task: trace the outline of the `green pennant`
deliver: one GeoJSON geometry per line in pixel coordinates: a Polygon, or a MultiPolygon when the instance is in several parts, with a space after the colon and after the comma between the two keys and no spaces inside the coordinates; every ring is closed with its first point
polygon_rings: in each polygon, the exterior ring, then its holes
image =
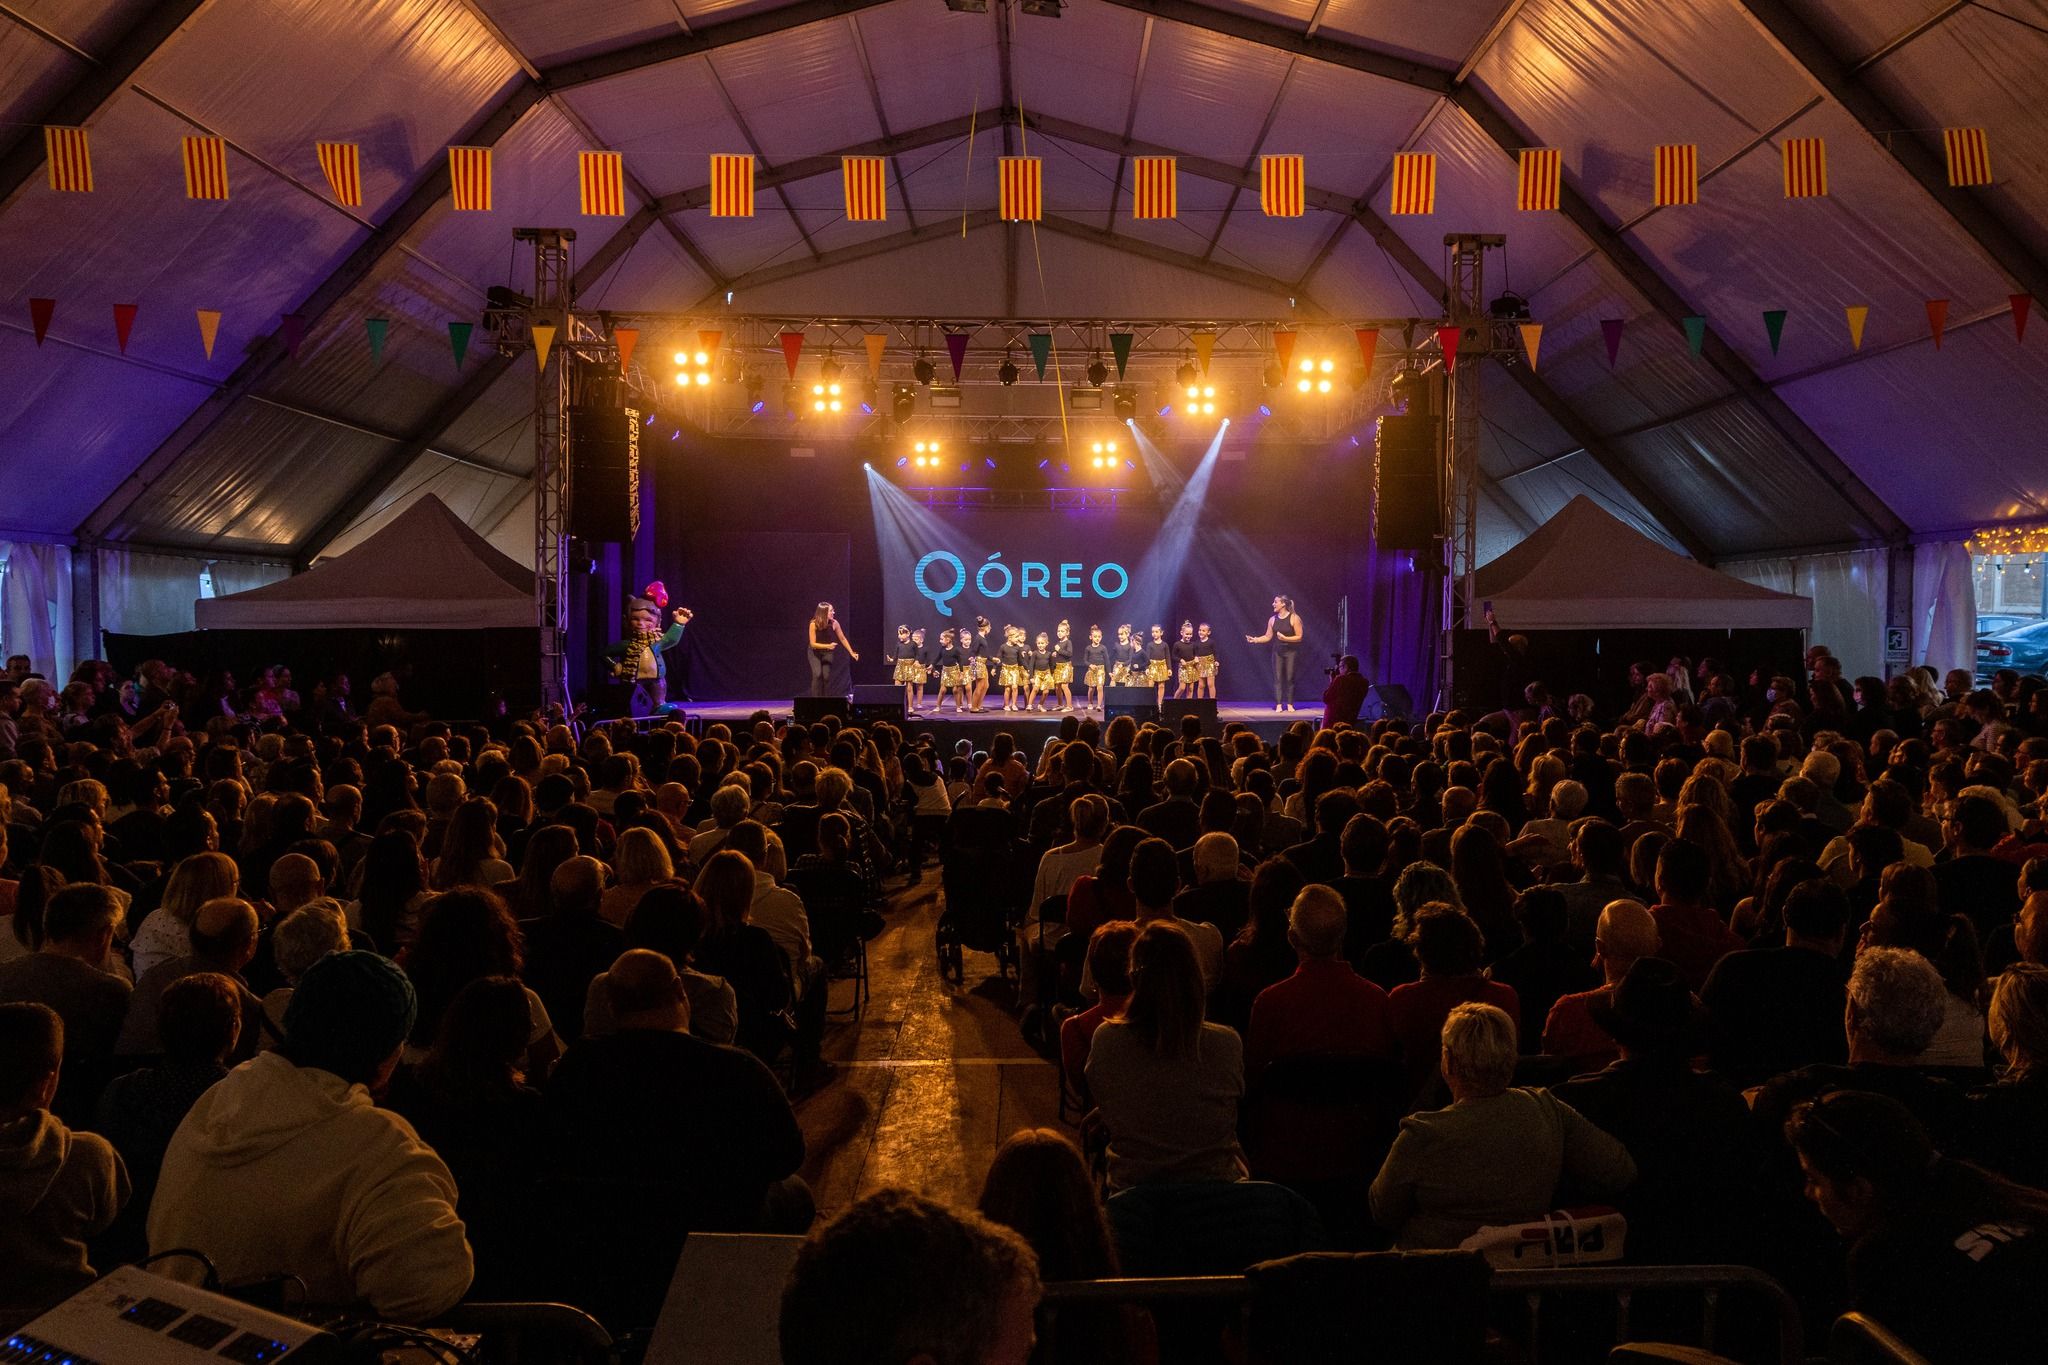
{"type": "Polygon", "coordinates": [[[1036,367],[1037,377],[1043,381],[1052,349],[1052,336],[1048,333],[1034,333],[1028,335],[1027,342],[1036,367]]]}
{"type": "Polygon", "coordinates": [[[1110,334],[1109,339],[1116,365],[1119,382],[1123,380],[1134,342],[1134,334],[1126,333],[1110,334]]]}
{"type": "Polygon", "coordinates": [[[448,329],[455,362],[458,369],[463,365],[473,330],[473,324],[469,322],[449,322],[448,329]]]}
{"type": "Polygon", "coordinates": [[[1780,309],[1764,311],[1763,317],[1769,339],[1771,351],[1774,356],[1778,354],[1788,310],[1780,309]]]}
{"type": "Polygon", "coordinates": [[[1682,323],[1691,353],[1696,357],[1701,354],[1706,333],[1706,320],[1704,316],[1693,315],[1682,318],[1682,323]]]}
{"type": "Polygon", "coordinates": [[[389,321],[383,318],[370,318],[365,320],[373,367],[380,365],[388,333],[389,321]]]}

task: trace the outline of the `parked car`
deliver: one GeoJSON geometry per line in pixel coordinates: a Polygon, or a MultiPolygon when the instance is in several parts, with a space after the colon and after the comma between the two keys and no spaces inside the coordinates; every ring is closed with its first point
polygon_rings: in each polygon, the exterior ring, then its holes
{"type": "Polygon", "coordinates": [[[2005,630],[1995,635],[1980,637],[1977,643],[1977,672],[1981,678],[1988,678],[1999,669],[2011,668],[2023,675],[2033,673],[2048,674],[2048,620],[2034,620],[2005,630]]]}

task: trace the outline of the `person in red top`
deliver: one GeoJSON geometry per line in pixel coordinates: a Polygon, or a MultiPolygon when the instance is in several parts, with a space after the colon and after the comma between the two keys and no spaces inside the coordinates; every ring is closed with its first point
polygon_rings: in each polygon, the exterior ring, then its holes
{"type": "Polygon", "coordinates": [[[1604,984],[1594,989],[1560,997],[1550,1010],[1542,1032],[1542,1053],[1566,1060],[1575,1074],[1600,1070],[1620,1058],[1619,1044],[1595,1018],[1593,1007],[1609,1005],[1614,988],[1638,959],[1659,956],[1660,938],[1652,912],[1636,900],[1613,900],[1601,911],[1596,930],[1594,965],[1602,971],[1604,984]]]}
{"type": "Polygon", "coordinates": [[[1093,1106],[1085,1081],[1085,1068],[1094,1034],[1102,1023],[1123,1016],[1132,991],[1128,957],[1139,927],[1131,920],[1112,920],[1099,925],[1090,937],[1085,961],[1098,993],[1097,1004],[1062,1021],[1059,1034],[1062,1075],[1084,1112],[1093,1106]]]}
{"type": "Polygon", "coordinates": [[[1396,987],[1389,996],[1390,1015],[1411,1077],[1411,1095],[1433,1108],[1426,1095],[1438,1085],[1442,1027],[1454,1007],[1470,1002],[1493,1005],[1519,1018],[1519,999],[1512,987],[1488,980],[1479,974],[1484,952],[1484,937],[1477,923],[1463,911],[1440,901],[1420,907],[1406,941],[1421,968],[1421,980],[1396,987]]]}
{"type": "Polygon", "coordinates": [[[1659,852],[1654,878],[1658,904],[1650,910],[1659,931],[1660,947],[1657,955],[1673,963],[1695,994],[1702,988],[1715,963],[1726,954],[1746,948],[1748,944],[1730,929],[1708,900],[1712,870],[1706,850],[1684,839],[1673,839],[1659,852]]]}
{"type": "Polygon", "coordinates": [[[1338,1056],[1399,1055],[1385,991],[1358,975],[1342,955],[1348,912],[1341,896],[1328,886],[1309,885],[1300,892],[1289,911],[1288,938],[1300,958],[1294,974],[1258,993],[1252,1008],[1246,1046],[1247,1081],[1254,1084],[1265,1065],[1277,1059],[1304,1054],[1338,1056]]]}

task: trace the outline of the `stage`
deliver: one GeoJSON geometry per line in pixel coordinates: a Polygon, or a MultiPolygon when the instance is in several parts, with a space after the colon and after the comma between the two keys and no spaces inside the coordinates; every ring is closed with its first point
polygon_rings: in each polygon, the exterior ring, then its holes
{"type": "MultiPolygon", "coordinates": [[[[1004,712],[995,706],[981,713],[957,716],[950,704],[940,714],[925,710],[906,718],[903,728],[911,734],[930,733],[944,747],[966,737],[983,749],[995,734],[1008,732],[1021,746],[1034,754],[1045,739],[1056,734],[1063,717],[1059,712],[1004,712]]],[[[1305,720],[1312,726],[1321,724],[1321,702],[1298,701],[1294,713],[1275,713],[1271,705],[1238,699],[1218,699],[1216,726],[1205,726],[1205,733],[1220,733],[1223,725],[1238,721],[1267,741],[1275,739],[1293,722],[1305,720]]],[[[681,704],[686,720],[693,731],[704,725],[723,722],[737,733],[749,717],[762,710],[780,722],[791,716],[791,698],[681,704]]],[[[1075,716],[1105,723],[1099,714],[1076,710],[1075,716]]]]}

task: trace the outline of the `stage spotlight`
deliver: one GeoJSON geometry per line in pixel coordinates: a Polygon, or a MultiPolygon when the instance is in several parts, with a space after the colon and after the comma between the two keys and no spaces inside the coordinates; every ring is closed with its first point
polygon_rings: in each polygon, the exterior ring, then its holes
{"type": "Polygon", "coordinates": [[[996,462],[993,458],[985,457],[984,463],[988,469],[992,470],[996,468],[996,462]]]}
{"type": "Polygon", "coordinates": [[[1269,405],[1261,404],[1257,410],[1260,416],[1265,417],[1271,417],[1272,411],[1269,405]]]}
{"type": "Polygon", "coordinates": [[[737,355],[729,351],[722,358],[719,365],[719,378],[726,383],[738,383],[745,377],[745,366],[737,355]]]}
{"type": "Polygon", "coordinates": [[[998,371],[999,382],[1005,387],[1012,386],[1018,381],[1020,371],[1006,352],[1005,360],[998,371]]]}
{"type": "Polygon", "coordinates": [[[1042,459],[1039,462],[1037,467],[1041,470],[1046,469],[1050,463],[1049,457],[1048,459],[1042,459]]]}
{"type": "Polygon", "coordinates": [[[1185,360],[1177,367],[1175,374],[1177,382],[1184,387],[1195,385],[1199,378],[1199,372],[1193,361],[1185,360]]]}
{"type": "Polygon", "coordinates": [[[895,421],[900,424],[908,422],[914,414],[915,406],[915,390],[913,386],[900,384],[895,387],[892,398],[892,413],[895,421]]]}
{"type": "Polygon", "coordinates": [[[1315,362],[1310,358],[1303,358],[1299,365],[1300,372],[1304,374],[1313,374],[1315,367],[1315,362]]]}
{"type": "Polygon", "coordinates": [[[1062,0],[1020,0],[1019,7],[1021,13],[1029,16],[1055,18],[1061,17],[1063,6],[1062,0]]]}
{"type": "Polygon", "coordinates": [[[765,401],[756,400],[751,405],[750,411],[754,414],[758,415],[764,411],[766,406],[765,401]]]}
{"type": "Polygon", "coordinates": [[[1108,369],[1101,359],[1100,354],[1096,353],[1092,358],[1086,372],[1089,383],[1092,387],[1100,388],[1105,384],[1108,376],[1108,369]]]}
{"type": "Polygon", "coordinates": [[[908,466],[910,463],[910,456],[900,457],[896,463],[899,468],[908,466]]]}
{"type": "Polygon", "coordinates": [[[757,375],[748,376],[745,383],[745,392],[747,400],[751,403],[758,405],[764,389],[764,382],[761,376],[757,375]]]}
{"type": "Polygon", "coordinates": [[[787,416],[794,417],[799,413],[804,398],[800,385],[791,380],[783,386],[783,406],[787,416]]]}
{"type": "Polygon", "coordinates": [[[1298,392],[1305,394],[1310,393],[1313,388],[1313,381],[1308,378],[1304,378],[1297,381],[1296,387],[1298,392]]]}
{"type": "Polygon", "coordinates": [[[929,386],[936,374],[935,368],[927,357],[920,353],[913,365],[913,376],[918,383],[929,386]]]}
{"type": "Polygon", "coordinates": [[[1317,381],[1317,393],[1326,395],[1332,392],[1333,386],[1332,381],[1327,378],[1322,378],[1317,381]]]}
{"type": "Polygon", "coordinates": [[[1113,410],[1117,419],[1127,421],[1134,418],[1136,414],[1137,395],[1135,386],[1128,384],[1119,384],[1113,392],[1113,410]]]}
{"type": "Polygon", "coordinates": [[[872,464],[864,461],[863,466],[864,470],[872,470],[872,464]]]}
{"type": "Polygon", "coordinates": [[[646,417],[644,425],[652,426],[656,419],[656,413],[650,412],[646,417]]]}
{"type": "Polygon", "coordinates": [[[1512,292],[1507,292],[1492,301],[1489,307],[1489,315],[1494,320],[1512,322],[1527,322],[1531,317],[1530,306],[1525,298],[1512,292]]]}
{"type": "Polygon", "coordinates": [[[988,0],[946,0],[946,7],[953,12],[980,14],[987,12],[988,0]]]}
{"type": "Polygon", "coordinates": [[[1318,368],[1321,373],[1326,375],[1334,373],[1335,363],[1332,359],[1325,357],[1318,364],[1318,368]]]}
{"type": "Polygon", "coordinates": [[[1285,382],[1286,371],[1276,360],[1267,364],[1262,373],[1262,381],[1265,387],[1272,388],[1278,387],[1285,382]]]}
{"type": "Polygon", "coordinates": [[[841,367],[832,353],[828,351],[827,355],[820,368],[821,375],[828,383],[837,380],[841,371],[841,367]]]}
{"type": "Polygon", "coordinates": [[[863,383],[860,387],[859,392],[860,398],[864,411],[871,413],[876,411],[879,401],[879,386],[871,380],[863,383]]]}

